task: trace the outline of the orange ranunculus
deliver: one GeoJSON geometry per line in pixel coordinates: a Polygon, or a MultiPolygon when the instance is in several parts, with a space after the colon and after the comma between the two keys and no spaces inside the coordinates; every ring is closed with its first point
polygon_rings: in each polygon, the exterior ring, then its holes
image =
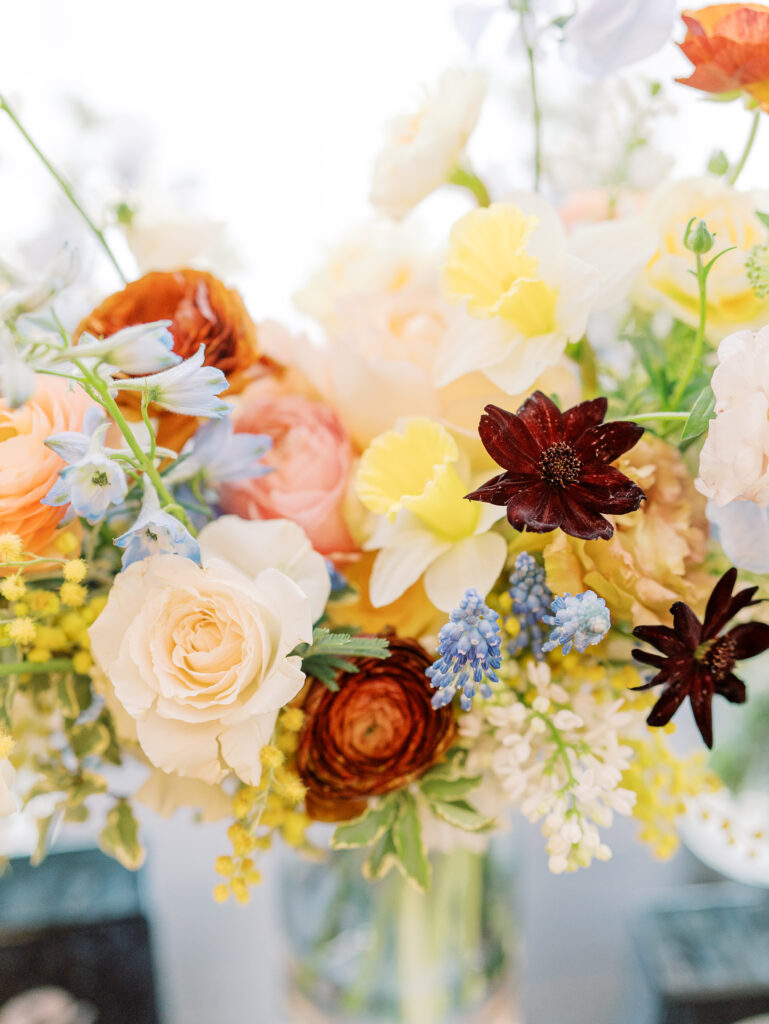
{"type": "Polygon", "coordinates": [[[680,47],[695,67],[692,76],[677,80],[682,83],[709,93],[722,94],[739,91],[748,94],[764,111],[769,111],[769,7],[758,4],[732,4],[716,4],[696,11],[685,11],[682,16],[687,27],[687,35],[680,47]]]}
{"type": "MultiPolygon", "coordinates": [[[[169,318],[174,339],[174,351],[185,359],[194,354],[202,344],[206,346],[205,363],[217,367],[226,375],[230,385],[228,394],[236,393],[269,365],[260,356],[256,329],[238,292],[229,288],[208,272],[190,269],[168,272],[152,272],[127,285],[125,289],[108,297],[80,323],[75,334],[76,340],[84,331],[98,337],[108,337],[124,327],[169,318]]],[[[193,418],[153,409],[160,419],[158,438],[161,444],[178,449],[194,431],[197,424],[193,418]]],[[[120,402],[138,410],[136,396],[123,394],[120,402]]]]}
{"type": "Polygon", "coordinates": [[[319,820],[345,820],[362,813],[368,797],[385,794],[408,785],[442,758],[457,733],[452,706],[433,709],[431,702],[432,691],[425,672],[432,660],[414,640],[391,638],[389,657],[383,660],[364,658],[357,661],[357,672],[340,676],[340,689],[334,693],[318,680],[312,681],[302,708],[307,718],[300,737],[295,765],[307,789],[307,813],[319,820]]]}

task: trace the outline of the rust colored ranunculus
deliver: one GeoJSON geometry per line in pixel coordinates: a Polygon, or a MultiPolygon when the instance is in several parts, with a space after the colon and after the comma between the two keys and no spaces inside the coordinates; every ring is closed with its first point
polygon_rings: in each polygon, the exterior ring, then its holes
{"type": "Polygon", "coordinates": [[[688,30],[681,49],[695,67],[690,77],[679,81],[694,88],[713,94],[726,94],[739,91],[748,94],[764,111],[769,111],[769,7],[758,4],[716,4],[696,11],[684,11],[683,18],[688,30]]]}
{"type": "Polygon", "coordinates": [[[431,690],[424,671],[432,661],[420,645],[412,640],[391,638],[389,657],[383,660],[364,658],[357,661],[357,672],[339,677],[340,690],[332,692],[320,681],[313,681],[302,708],[307,716],[297,752],[297,768],[308,791],[307,811],[315,819],[331,821],[347,820],[363,812],[367,798],[398,790],[417,778],[443,756],[455,736],[454,714],[450,706],[438,709],[431,707],[431,690]]]}
{"type": "MultiPolygon", "coordinates": [[[[192,355],[205,344],[205,363],[221,369],[229,381],[229,395],[240,391],[252,376],[258,376],[257,364],[261,363],[255,327],[238,292],[228,287],[208,272],[190,269],[148,273],[107,298],[78,325],[75,338],[85,331],[97,337],[108,337],[126,326],[166,319],[170,320],[175,352],[185,359],[192,355]]],[[[152,409],[160,417],[159,436],[160,443],[177,449],[195,431],[196,421],[192,418],[152,409]]],[[[137,396],[124,394],[120,400],[138,409],[137,396]]]]}

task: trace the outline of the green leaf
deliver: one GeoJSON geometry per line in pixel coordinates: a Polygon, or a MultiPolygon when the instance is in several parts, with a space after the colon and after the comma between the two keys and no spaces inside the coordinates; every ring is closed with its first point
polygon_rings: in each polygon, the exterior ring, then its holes
{"type": "Polygon", "coordinates": [[[315,627],[312,644],[299,644],[292,653],[302,657],[302,668],[306,675],[317,678],[333,691],[338,690],[337,676],[341,673],[355,672],[357,667],[351,658],[365,657],[382,659],[389,656],[389,643],[385,638],[366,636],[340,632],[334,633],[323,627],[315,627]]]}
{"type": "Polygon", "coordinates": [[[145,852],[138,839],[138,825],[132,809],[127,800],[121,798],[107,815],[107,823],[99,838],[102,850],[119,861],[122,865],[130,870],[136,870],[143,864],[145,852]]]}
{"type": "Polygon", "coordinates": [[[66,790],[68,799],[67,803],[70,808],[76,806],[92,796],[106,793],[108,788],[106,779],[101,775],[91,771],[82,771],[76,776],[70,778],[69,788],[66,790]]]}
{"type": "Polygon", "coordinates": [[[756,211],[756,215],[761,222],[763,223],[765,227],[769,228],[769,214],[760,211],[756,211]]]}
{"type": "Polygon", "coordinates": [[[423,777],[420,783],[421,791],[427,799],[431,799],[452,801],[462,799],[478,787],[482,780],[482,776],[460,776],[455,778],[423,777]]]}
{"type": "Polygon", "coordinates": [[[36,846],[30,858],[30,862],[35,866],[39,865],[46,857],[50,847],[52,829],[61,817],[60,812],[57,810],[50,815],[44,818],[38,819],[36,823],[38,835],[36,846]]]}
{"type": "Polygon", "coordinates": [[[467,831],[476,832],[488,827],[493,823],[493,819],[481,814],[467,802],[462,800],[454,801],[435,800],[429,799],[429,805],[432,811],[440,818],[453,826],[467,831]]]}
{"type": "Polygon", "coordinates": [[[77,718],[80,713],[80,708],[75,687],[75,681],[73,675],[67,674],[59,679],[57,686],[57,693],[60,709],[65,718],[73,719],[77,718]]]}
{"type": "Polygon", "coordinates": [[[397,862],[404,875],[421,891],[426,892],[430,883],[431,869],[421,832],[421,826],[415,798],[411,793],[402,792],[400,802],[400,812],[392,829],[392,837],[397,857],[397,862]]]}
{"type": "Polygon", "coordinates": [[[386,831],[380,837],[375,844],[368,858],[364,863],[362,871],[365,878],[370,881],[377,881],[383,878],[397,863],[398,859],[391,831],[386,831]]]}
{"type": "Polygon", "coordinates": [[[371,807],[362,815],[356,819],[338,826],[331,839],[331,845],[333,849],[347,849],[368,846],[377,841],[383,833],[392,827],[398,811],[398,803],[396,798],[384,798],[377,807],[371,807]]]}
{"type": "Polygon", "coordinates": [[[697,437],[707,430],[709,421],[715,414],[715,397],[709,384],[707,384],[698,395],[690,414],[684,424],[681,440],[686,441],[697,437]]]}
{"type": "Polygon", "coordinates": [[[110,745],[111,739],[110,731],[104,723],[96,721],[76,725],[68,730],[70,744],[75,755],[80,759],[89,756],[98,756],[104,754],[110,745]]]}
{"type": "Polygon", "coordinates": [[[708,171],[717,176],[723,176],[728,172],[730,167],[729,160],[725,152],[721,148],[712,154],[708,163],[708,171]]]}

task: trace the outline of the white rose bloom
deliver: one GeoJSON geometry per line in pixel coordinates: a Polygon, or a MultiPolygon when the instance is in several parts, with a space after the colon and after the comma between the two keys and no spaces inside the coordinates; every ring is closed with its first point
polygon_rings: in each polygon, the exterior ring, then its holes
{"type": "Polygon", "coordinates": [[[301,544],[306,538],[299,527],[282,521],[248,522],[226,516],[200,531],[203,567],[176,555],[157,555],[132,564],[116,577],[105,608],[90,629],[93,657],[112,683],[116,699],[136,723],[138,743],[151,763],[165,771],[210,783],[220,782],[231,770],[248,784],[257,785],[261,774],[260,749],[270,740],[278,711],[298,693],[304,681],[299,657],[289,655],[298,643],[311,641],[313,612],[329,580],[324,564],[318,566],[301,544]],[[304,581],[307,593],[289,574],[304,581]],[[215,556],[231,554],[231,561],[215,556]]]}
{"type": "Polygon", "coordinates": [[[738,331],[723,340],[718,349],[718,365],[713,374],[711,385],[716,401],[716,417],[710,423],[707,437],[700,456],[699,477],[695,482],[697,489],[721,508],[733,500],[751,501],[763,506],[769,504],[769,326],[755,333],[749,330],[738,331]]]}
{"type": "Polygon", "coordinates": [[[420,108],[411,114],[401,115],[392,121],[386,144],[375,162],[370,200],[377,209],[395,218],[402,218],[432,191],[444,184],[462,152],[477,122],[485,93],[485,80],[479,72],[453,69],[444,72],[433,91],[427,94],[420,108]]]}

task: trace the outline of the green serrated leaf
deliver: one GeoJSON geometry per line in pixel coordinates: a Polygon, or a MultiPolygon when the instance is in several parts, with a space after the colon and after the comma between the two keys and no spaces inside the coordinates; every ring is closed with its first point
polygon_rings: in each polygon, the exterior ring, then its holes
{"type": "Polygon", "coordinates": [[[416,801],[410,792],[402,792],[400,802],[400,812],[393,826],[391,833],[397,857],[397,864],[405,876],[422,892],[426,892],[430,885],[431,867],[421,833],[421,826],[416,801]]]}
{"type": "Polygon", "coordinates": [[[429,805],[431,809],[438,817],[457,828],[476,833],[492,824],[493,819],[483,815],[468,803],[462,800],[452,801],[429,799],[429,805]]]}
{"type": "Polygon", "coordinates": [[[398,803],[396,798],[384,799],[377,807],[368,809],[363,815],[356,819],[338,826],[331,839],[331,845],[333,849],[347,849],[364,847],[376,842],[384,832],[392,828],[398,809],[398,803]]]}
{"type": "Polygon", "coordinates": [[[702,390],[696,399],[690,414],[686,420],[682,431],[681,440],[686,441],[698,437],[707,430],[709,421],[715,415],[715,397],[709,383],[702,390]]]}
{"type": "Polygon", "coordinates": [[[136,870],[143,864],[145,852],[138,838],[138,824],[131,807],[127,800],[121,798],[107,815],[107,823],[100,835],[99,840],[102,850],[119,861],[122,865],[130,870],[136,870]]]}
{"type": "Polygon", "coordinates": [[[391,831],[386,831],[375,843],[369,856],[364,863],[362,870],[364,877],[370,881],[377,881],[383,878],[396,865],[398,858],[391,831]]]}
{"type": "Polygon", "coordinates": [[[462,799],[474,790],[481,784],[482,776],[458,776],[453,778],[425,777],[420,781],[420,788],[425,797],[429,799],[453,801],[462,799]]]}

